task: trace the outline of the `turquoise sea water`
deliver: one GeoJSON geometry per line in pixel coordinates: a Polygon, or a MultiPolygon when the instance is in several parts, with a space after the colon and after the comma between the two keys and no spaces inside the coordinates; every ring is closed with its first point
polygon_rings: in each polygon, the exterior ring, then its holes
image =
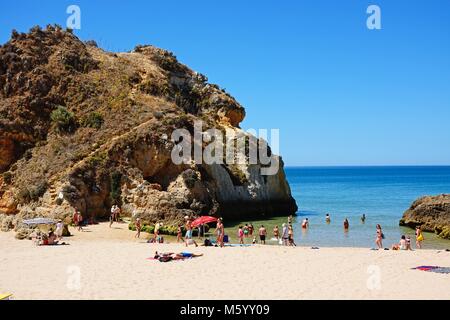
{"type": "MultiPolygon", "coordinates": [[[[294,220],[294,237],[298,245],[313,246],[341,246],[374,247],[375,233],[375,227],[377,223],[381,224],[386,238],[383,243],[385,247],[389,247],[394,243],[398,243],[402,234],[410,235],[415,245],[414,230],[403,227],[399,227],[398,223],[404,211],[411,205],[414,200],[423,195],[435,195],[443,193],[450,193],[450,166],[406,166],[404,167],[289,167],[285,168],[293,197],[296,199],[299,210],[294,220]],[[302,220],[307,217],[311,223],[308,231],[304,232],[300,225],[302,220]],[[343,221],[346,216],[349,220],[350,226],[349,232],[345,233],[343,229],[343,221]],[[325,224],[325,213],[331,213],[331,224],[325,224]],[[362,213],[366,213],[366,220],[363,225],[360,220],[362,213]]],[[[450,241],[441,239],[431,233],[425,233],[424,248],[450,248],[450,241]]],[[[287,218],[275,218],[269,220],[252,222],[255,227],[265,224],[271,238],[273,225],[285,223],[287,218]]],[[[233,223],[228,229],[233,239],[237,223],[233,223]]]]}

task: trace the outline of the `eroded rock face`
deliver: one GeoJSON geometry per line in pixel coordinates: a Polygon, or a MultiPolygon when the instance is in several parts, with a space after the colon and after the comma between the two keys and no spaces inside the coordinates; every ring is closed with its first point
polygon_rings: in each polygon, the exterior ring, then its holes
{"type": "Polygon", "coordinates": [[[211,214],[228,218],[295,214],[297,207],[285,177],[281,157],[270,155],[281,165],[277,173],[267,176],[261,175],[262,164],[174,164],[171,158],[174,142],[170,139],[172,131],[183,128],[192,133],[196,121],[202,120],[205,130],[215,128],[222,132],[240,132],[239,125],[245,117],[245,110],[236,100],[217,85],[208,83],[205,76],[180,63],[171,52],[151,46],[139,46],[131,52],[114,54],[106,52],[94,45],[87,45],[70,33],[57,26],[49,26],[45,29],[33,28],[28,34],[14,32],[10,41],[0,48],[0,128],[0,195],[0,216],[15,215],[4,220],[4,227],[20,224],[21,219],[45,216],[69,220],[74,210],[80,210],[84,217],[96,219],[108,217],[112,203],[122,206],[123,214],[140,218],[149,223],[162,220],[169,224],[177,224],[187,215],[211,214]],[[70,130],[64,132],[64,117],[70,117],[70,130]],[[63,119],[53,116],[56,110],[66,110],[63,119]]]}
{"type": "Polygon", "coordinates": [[[417,226],[421,226],[422,230],[436,233],[441,237],[450,239],[450,194],[442,194],[444,195],[432,196],[427,196],[420,198],[414,202],[408,210],[404,213],[402,218],[400,221],[400,225],[414,228],[417,226]]]}

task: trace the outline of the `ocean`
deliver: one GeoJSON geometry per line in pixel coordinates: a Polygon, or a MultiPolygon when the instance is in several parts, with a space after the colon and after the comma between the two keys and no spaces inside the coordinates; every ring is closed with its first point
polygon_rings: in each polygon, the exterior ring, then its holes
{"type": "MultiPolygon", "coordinates": [[[[386,238],[383,242],[384,247],[390,247],[393,243],[397,243],[403,234],[410,235],[415,246],[414,230],[399,226],[399,221],[404,211],[408,209],[414,200],[423,195],[435,195],[445,193],[450,193],[450,166],[377,166],[372,167],[286,167],[285,171],[293,196],[296,200],[299,208],[293,222],[295,243],[302,246],[351,247],[375,247],[375,224],[381,224],[386,238]],[[311,227],[306,231],[302,230],[301,221],[307,217],[311,227]],[[349,232],[344,232],[343,221],[347,216],[350,225],[349,232]],[[324,219],[327,212],[331,217],[331,223],[327,224],[324,219]],[[366,220],[363,224],[360,219],[363,212],[366,216],[366,220]]],[[[441,239],[432,233],[425,233],[424,248],[450,248],[450,241],[441,239]]],[[[281,227],[282,223],[288,220],[284,217],[265,220],[249,221],[257,228],[263,223],[268,231],[271,238],[274,225],[281,227]]],[[[227,231],[231,234],[231,238],[235,238],[235,231],[238,225],[248,222],[240,221],[227,225],[227,231]]]]}

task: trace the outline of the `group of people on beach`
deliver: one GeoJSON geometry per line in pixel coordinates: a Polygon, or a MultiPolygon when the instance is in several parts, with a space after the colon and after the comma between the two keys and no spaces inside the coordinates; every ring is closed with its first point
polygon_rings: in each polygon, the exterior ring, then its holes
{"type": "MultiPolygon", "coordinates": [[[[409,236],[402,235],[400,240],[399,243],[396,243],[391,246],[391,250],[412,250],[411,241],[411,237],[409,236]]],[[[376,237],[375,244],[377,245],[377,249],[383,249],[383,244],[382,242],[385,237],[380,224],[376,224],[376,237]]],[[[415,231],[416,241],[416,246],[417,250],[422,248],[422,243],[424,239],[423,233],[420,227],[421,226],[417,226],[415,231]]]]}

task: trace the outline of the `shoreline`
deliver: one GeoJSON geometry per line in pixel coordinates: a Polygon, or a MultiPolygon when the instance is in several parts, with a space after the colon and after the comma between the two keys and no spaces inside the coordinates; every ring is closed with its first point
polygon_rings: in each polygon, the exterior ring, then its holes
{"type": "Polygon", "coordinates": [[[373,251],[367,248],[323,247],[316,251],[304,246],[288,247],[269,245],[257,245],[249,247],[193,247],[185,248],[184,244],[147,244],[144,239],[134,239],[134,232],[127,230],[127,224],[116,224],[110,229],[103,223],[86,228],[85,232],[70,231],[75,235],[63,239],[71,245],[36,247],[28,240],[16,240],[12,233],[0,233],[0,293],[12,293],[15,299],[184,299],[192,300],[203,299],[225,299],[230,300],[251,299],[450,299],[450,274],[439,274],[410,269],[422,265],[450,266],[450,252],[427,249],[408,252],[398,251],[373,251]],[[165,263],[148,259],[156,252],[178,252],[187,251],[203,255],[202,257],[165,263]]]}

